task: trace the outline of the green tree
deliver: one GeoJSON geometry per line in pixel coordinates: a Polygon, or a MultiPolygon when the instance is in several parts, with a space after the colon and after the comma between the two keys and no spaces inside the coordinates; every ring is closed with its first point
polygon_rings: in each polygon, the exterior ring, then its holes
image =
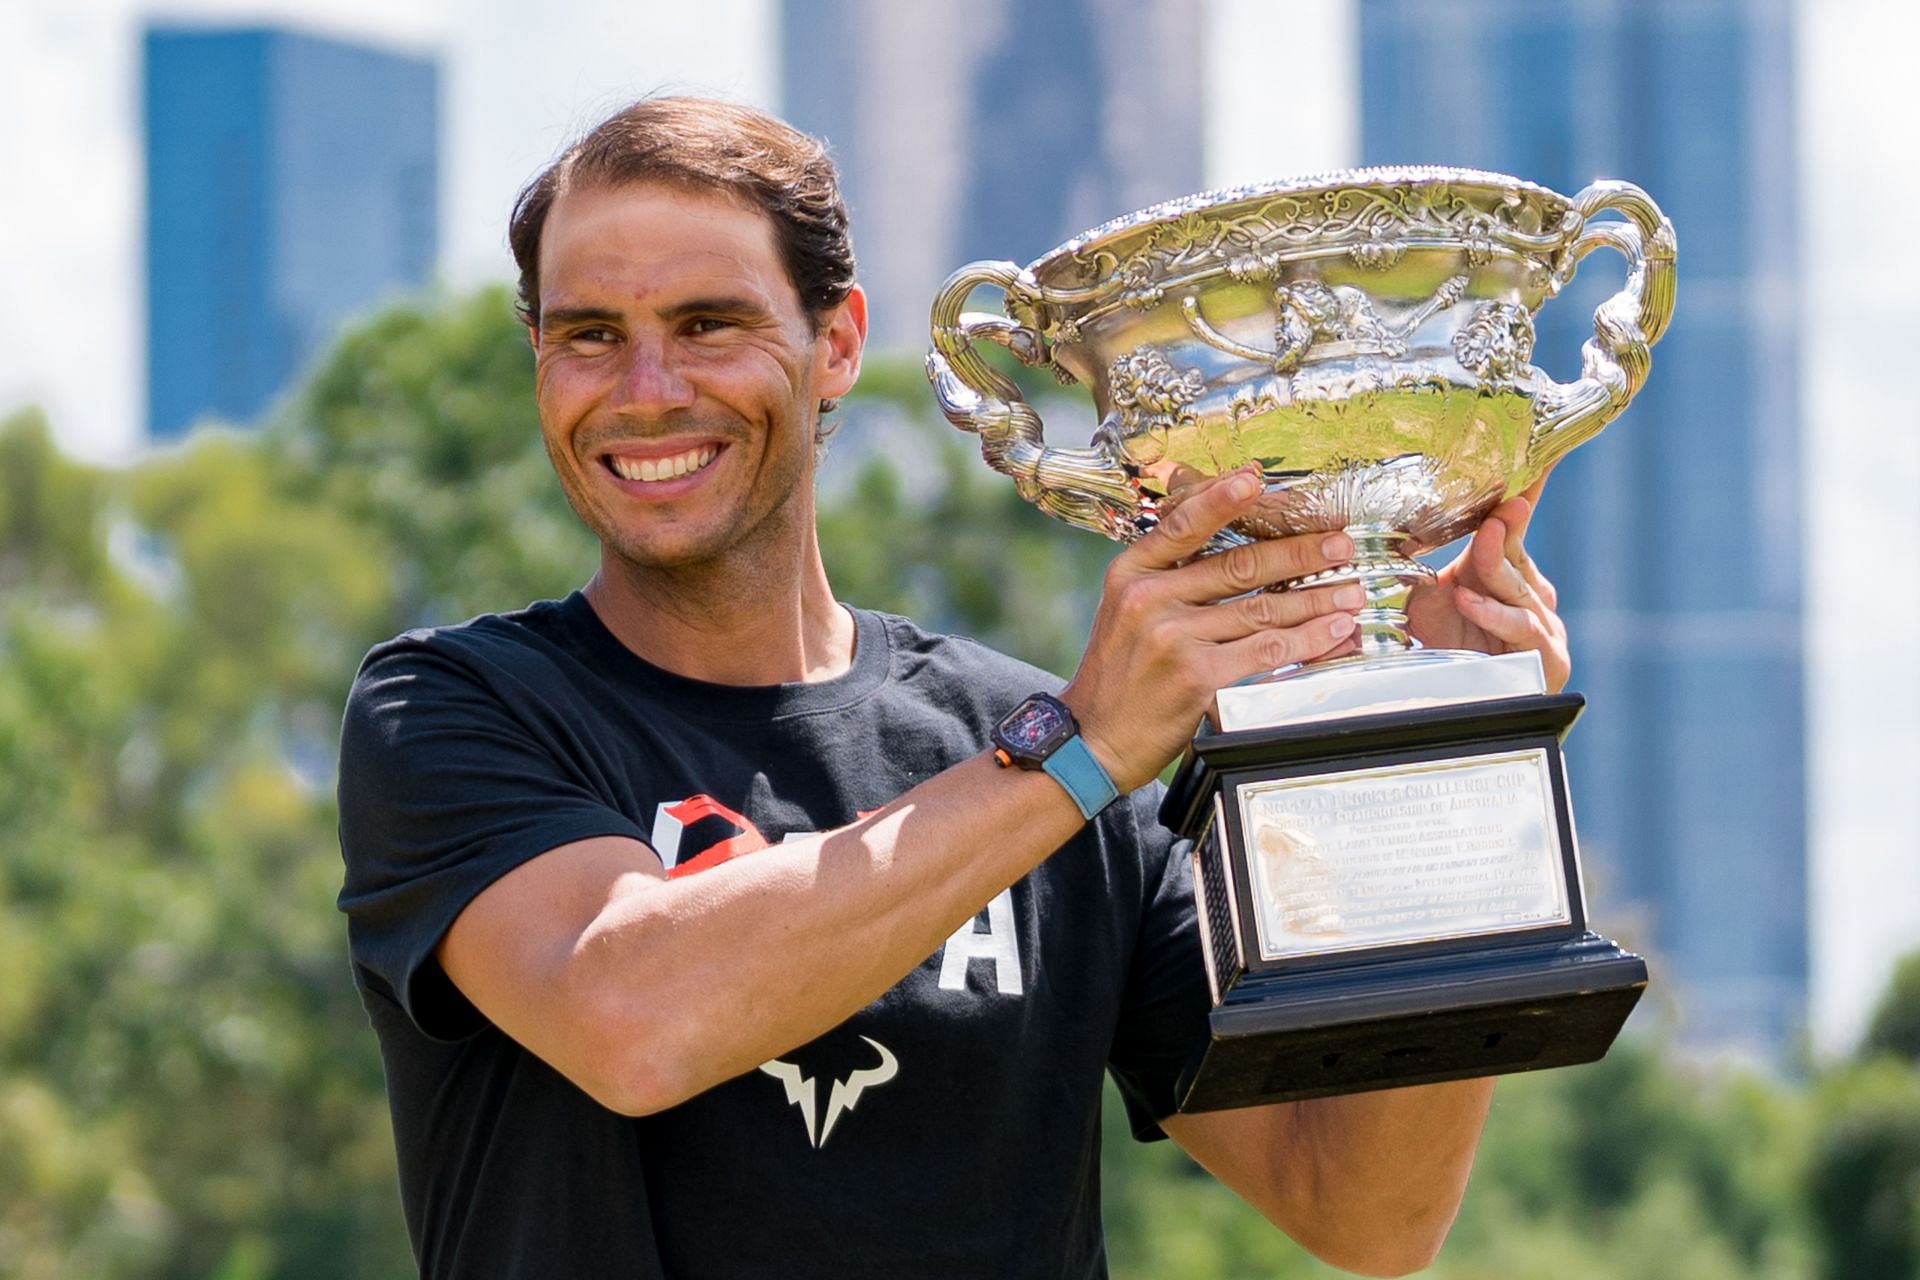
{"type": "Polygon", "coordinates": [[[14,593],[31,589],[44,599],[82,599],[100,588],[107,573],[106,559],[98,531],[104,492],[94,473],[61,457],[52,445],[48,424],[39,412],[29,409],[0,422],[0,591],[14,593]]]}
{"type": "Polygon", "coordinates": [[[0,1276],[405,1275],[407,1254],[391,1209],[391,1143],[379,1114],[379,1069],[342,967],[330,801],[312,765],[336,722],[343,681],[374,619],[388,615],[377,546],[350,519],[276,488],[268,455],[251,442],[213,433],[120,475],[50,459],[39,422],[27,417],[0,429],[0,454],[45,476],[59,502],[11,503],[0,560],[27,565],[0,593],[0,817],[0,926],[7,978],[0,1034],[0,1276]]]}
{"type": "MultiPolygon", "coordinates": [[[[1807,1280],[1813,1265],[1799,1183],[1805,1112],[1792,1095],[1763,1080],[1718,1072],[1696,1078],[1645,1045],[1628,1041],[1594,1065],[1507,1077],[1499,1083],[1470,1188],[1451,1239],[1428,1274],[1436,1280],[1510,1280],[1536,1276],[1607,1274],[1643,1280],[1807,1280]]],[[[1109,1236],[1116,1277],[1317,1277],[1343,1274],[1313,1261],[1168,1144],[1139,1148],[1110,1111],[1106,1159],[1109,1236]]]]}
{"type": "Polygon", "coordinates": [[[1823,1082],[1819,1104],[1821,1120],[1808,1165],[1808,1199],[1825,1253],[1824,1275],[1830,1280],[1909,1280],[1920,1275],[1920,1072],[1886,1057],[1835,1073],[1823,1082]]]}
{"type": "Polygon", "coordinates": [[[1862,1055],[1887,1054],[1920,1066],[1920,950],[1906,954],[1899,962],[1870,1020],[1861,1048],[1862,1055]]]}

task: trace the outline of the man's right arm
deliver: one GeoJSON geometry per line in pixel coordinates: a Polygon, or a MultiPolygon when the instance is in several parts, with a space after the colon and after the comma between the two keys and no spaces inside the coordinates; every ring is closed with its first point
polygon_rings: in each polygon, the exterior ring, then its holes
{"type": "MultiPolygon", "coordinates": [[[[638,1115],[670,1107],[830,1029],[892,987],[1001,890],[1021,877],[1072,836],[1084,821],[1067,793],[1045,773],[1003,769],[985,752],[938,775],[854,825],[731,860],[694,876],[668,879],[653,852],[637,840],[604,836],[564,845],[519,866],[479,893],[449,928],[435,955],[454,984],[493,1023],[611,1109],[638,1115]]],[[[1188,562],[1214,532],[1248,509],[1259,487],[1228,478],[1197,492],[1114,560],[1082,665],[1064,693],[1089,746],[1123,792],[1144,784],[1183,749],[1215,690],[1254,673],[1314,657],[1348,642],[1355,603],[1336,602],[1333,591],[1243,594],[1256,587],[1314,572],[1348,555],[1345,535],[1266,541],[1188,562]]]]}

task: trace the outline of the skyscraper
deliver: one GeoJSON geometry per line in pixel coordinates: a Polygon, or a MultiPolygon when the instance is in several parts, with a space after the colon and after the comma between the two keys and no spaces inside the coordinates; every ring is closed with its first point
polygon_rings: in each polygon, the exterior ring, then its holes
{"type": "Polygon", "coordinates": [[[155,27],[146,32],[144,103],[147,192],[148,433],[157,440],[177,436],[205,416],[245,422],[262,412],[349,315],[429,279],[437,253],[438,148],[437,71],[432,61],[280,30],[155,27]]]}
{"type": "Polygon", "coordinates": [[[1040,6],[985,0],[964,6],[903,4],[891,0],[787,0],[782,23],[783,114],[798,127],[829,140],[853,214],[862,279],[871,293],[875,341],[883,347],[923,351],[931,302],[941,281],[955,268],[978,257],[1028,261],[1070,236],[1116,215],[1202,186],[1201,33],[1189,0],[1057,0],[1040,6]]]}
{"type": "MultiPolygon", "coordinates": [[[[1367,163],[1436,162],[1492,168],[1572,193],[1600,175],[1643,185],[1677,225],[1679,303],[1646,387],[1621,420],[1562,464],[1551,481],[1529,544],[1557,584],[1575,645],[1575,683],[1591,707],[1567,744],[1582,842],[1601,924],[1627,924],[1656,959],[1656,980],[1679,1005],[1683,1035],[1696,1043],[1778,1054],[1805,1026],[1808,966],[1798,394],[1796,375],[1792,28],[1787,0],[1361,0],[1363,151],[1367,163]]],[[[1573,377],[1595,304],[1620,284],[1619,258],[1594,254],[1568,293],[1543,310],[1535,362],[1559,378],[1573,377]]]]}

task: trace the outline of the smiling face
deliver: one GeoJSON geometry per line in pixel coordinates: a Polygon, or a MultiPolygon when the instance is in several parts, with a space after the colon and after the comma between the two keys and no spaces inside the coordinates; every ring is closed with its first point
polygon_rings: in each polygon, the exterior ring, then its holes
{"type": "Polygon", "coordinates": [[[786,273],[767,217],[717,193],[654,184],[570,189],[553,203],[538,247],[541,314],[534,335],[537,397],[546,448],[571,505],[612,555],[642,569],[687,569],[739,553],[792,564],[773,547],[811,545],[815,406],[851,389],[866,325],[860,292],[811,324],[786,273]]]}

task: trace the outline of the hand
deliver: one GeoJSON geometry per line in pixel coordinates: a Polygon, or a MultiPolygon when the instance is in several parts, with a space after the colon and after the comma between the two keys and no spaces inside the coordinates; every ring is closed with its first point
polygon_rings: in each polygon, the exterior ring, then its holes
{"type": "Polygon", "coordinates": [[[1476,531],[1466,549],[1430,583],[1417,588],[1407,607],[1412,633],[1428,647],[1476,650],[1493,654],[1531,650],[1539,652],[1549,691],[1557,692],[1567,684],[1571,664],[1566,628],[1555,610],[1558,594],[1525,550],[1523,538],[1545,481],[1545,476],[1523,493],[1498,505],[1476,531]]]}
{"type": "Polygon", "coordinates": [[[1257,472],[1245,468],[1185,489],[1155,529],[1120,553],[1109,568],[1085,656],[1063,696],[1078,720],[1086,743],[1123,793],[1148,782],[1186,746],[1216,691],[1248,676],[1320,656],[1348,641],[1364,596],[1356,584],[1277,593],[1258,589],[1344,563],[1352,554],[1352,541],[1345,533],[1313,534],[1254,542],[1217,555],[1197,556],[1212,535],[1252,509],[1262,490],[1257,472]]]}

